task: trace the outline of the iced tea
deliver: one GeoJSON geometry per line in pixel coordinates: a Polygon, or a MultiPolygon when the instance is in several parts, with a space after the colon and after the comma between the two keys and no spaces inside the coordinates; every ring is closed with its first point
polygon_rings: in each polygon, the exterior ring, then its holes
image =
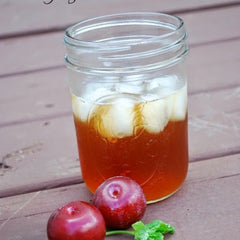
{"type": "Polygon", "coordinates": [[[183,21],[178,17],[160,13],[136,12],[138,13],[125,13],[103,16],[82,21],[66,29],[64,39],[66,50],[65,60],[69,75],[69,85],[72,98],[72,102],[82,174],[85,183],[92,192],[107,178],[117,175],[127,176],[135,180],[140,184],[144,191],[148,202],[158,201],[171,195],[181,186],[187,174],[188,162],[187,116],[187,78],[185,68],[185,57],[189,51],[186,41],[187,35],[183,21]]]}
{"type": "MultiPolygon", "coordinates": [[[[165,198],[175,192],[181,185],[186,177],[188,166],[188,145],[187,122],[187,89],[185,84],[184,86],[168,95],[155,94],[151,96],[142,94],[136,97],[134,94],[124,94],[112,93],[101,91],[102,96],[95,102],[91,102],[72,94],[72,99],[74,116],[82,174],[85,182],[90,190],[94,192],[99,185],[106,179],[113,176],[120,175],[127,176],[137,181],[141,186],[146,196],[148,202],[153,202],[165,198]]],[[[99,94],[92,92],[93,97],[99,94]]]]}

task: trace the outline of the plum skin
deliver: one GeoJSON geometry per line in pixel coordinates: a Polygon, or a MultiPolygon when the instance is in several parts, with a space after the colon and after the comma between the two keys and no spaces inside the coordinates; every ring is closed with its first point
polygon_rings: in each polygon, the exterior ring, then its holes
{"type": "Polygon", "coordinates": [[[146,199],[142,189],[135,181],[130,178],[123,176],[116,176],[108,179],[101,184],[97,189],[94,194],[93,199],[93,205],[97,207],[101,212],[105,220],[107,227],[117,229],[124,229],[130,227],[134,223],[142,218],[145,212],[146,208],[146,199]]]}
{"type": "Polygon", "coordinates": [[[67,204],[56,210],[52,213],[48,221],[47,226],[47,234],[49,240],[80,240],[78,239],[85,240],[103,240],[105,236],[106,232],[106,227],[104,219],[102,215],[98,209],[92,205],[86,202],[80,201],[76,201],[67,204]]]}

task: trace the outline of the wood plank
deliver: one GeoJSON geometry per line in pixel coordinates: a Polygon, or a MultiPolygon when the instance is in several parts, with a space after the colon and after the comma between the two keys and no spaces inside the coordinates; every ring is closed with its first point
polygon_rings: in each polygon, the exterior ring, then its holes
{"type": "Polygon", "coordinates": [[[34,73],[12,76],[0,80],[1,84],[0,93],[0,109],[1,115],[0,126],[8,125],[10,123],[15,124],[35,119],[47,118],[48,116],[61,115],[71,114],[71,100],[68,85],[68,80],[66,75],[66,68],[44,71],[34,73]]]}
{"type": "MultiPolygon", "coordinates": [[[[239,202],[240,198],[240,192],[235,190],[240,188],[240,155],[234,155],[226,157],[191,163],[188,176],[182,188],[175,194],[171,197],[159,203],[148,205],[143,221],[148,222],[155,219],[160,219],[173,225],[176,230],[175,234],[165,239],[193,239],[197,240],[208,239],[238,239],[240,232],[239,226],[240,222],[239,212],[240,208],[239,202]]],[[[17,239],[31,240],[46,239],[46,226],[47,220],[53,210],[70,201],[81,200],[90,202],[92,197],[86,188],[84,184],[71,186],[44,191],[40,191],[28,194],[4,198],[0,199],[0,207],[1,211],[0,220],[0,235],[4,236],[4,240],[17,239]]],[[[109,237],[106,239],[122,239],[122,236],[109,237]]],[[[132,239],[125,236],[124,239],[132,239]]]]}
{"type": "Polygon", "coordinates": [[[0,147],[1,157],[1,161],[6,167],[0,169],[1,179],[0,183],[1,195],[7,195],[15,193],[33,191],[31,190],[39,187],[46,188],[52,184],[52,187],[64,184],[66,182],[80,182],[81,175],[80,171],[75,133],[74,129],[72,116],[68,116],[49,120],[45,120],[29,123],[16,125],[12,127],[5,127],[0,130],[1,142],[0,147]]]}
{"type": "MultiPolygon", "coordinates": [[[[77,151],[75,134],[73,125],[72,116],[53,116],[52,118],[34,121],[0,128],[0,147],[1,157],[10,168],[1,169],[0,196],[7,196],[31,191],[35,189],[44,189],[48,187],[82,181],[79,169],[79,163],[77,159],[77,151]]],[[[239,152],[240,146],[239,138],[240,134],[240,110],[239,108],[240,88],[235,88],[214,92],[195,94],[189,97],[189,142],[190,160],[192,161],[239,152]]]]}
{"type": "Polygon", "coordinates": [[[240,6],[232,6],[234,7],[222,8],[224,9],[211,10],[195,13],[190,13],[184,14],[179,16],[183,18],[184,21],[189,34],[189,44],[196,45],[216,41],[222,41],[226,39],[236,38],[240,36],[240,31],[238,27],[240,20],[240,16],[239,14],[240,10],[240,6]]]}
{"type": "Polygon", "coordinates": [[[215,43],[198,46],[190,48],[190,52],[187,61],[187,68],[189,84],[189,90],[190,94],[206,91],[207,92],[214,90],[232,87],[236,87],[240,86],[240,71],[239,67],[240,61],[240,38],[239,40],[235,40],[224,42],[215,43]]]}
{"type": "MultiPolygon", "coordinates": [[[[7,77],[1,79],[0,98],[0,110],[1,114],[0,123],[0,127],[7,125],[20,123],[26,121],[31,121],[37,119],[46,119],[50,116],[58,116],[71,114],[71,107],[66,70],[65,68],[56,69],[7,77]],[[8,93],[11,88],[11,94],[8,93]]],[[[240,86],[240,71],[239,67],[240,59],[240,40],[231,41],[199,46],[191,48],[187,63],[187,67],[189,78],[189,93],[191,94],[199,92],[208,91],[224,88],[234,87],[240,86]]]]}
{"type": "Polygon", "coordinates": [[[30,37],[23,37],[4,40],[0,40],[0,51],[7,55],[6,61],[2,61],[0,68],[0,76],[4,76],[10,73],[15,73],[29,71],[33,71],[36,69],[40,70],[44,68],[49,68],[64,65],[64,58],[65,50],[62,41],[63,36],[63,32],[55,34],[46,34],[30,37]]]}
{"type": "Polygon", "coordinates": [[[43,0],[36,1],[26,0],[24,2],[11,0],[4,0],[0,2],[1,15],[0,13],[0,23],[1,35],[4,36],[26,32],[30,32],[51,30],[55,30],[78,21],[88,18],[102,15],[122,12],[139,11],[158,11],[165,12],[184,11],[194,9],[233,5],[240,3],[236,0],[229,1],[227,0],[210,0],[212,1],[204,0],[200,1],[196,0],[192,1],[187,0],[177,1],[179,0],[161,1],[162,2],[151,0],[147,1],[141,0],[125,0],[119,1],[105,0],[99,1],[95,0],[85,1],[77,1],[73,4],[67,4],[68,0],[60,1],[53,1],[53,3],[48,5],[43,4],[43,0]]]}
{"type": "Polygon", "coordinates": [[[240,148],[240,143],[239,139],[240,135],[240,117],[239,104],[240,96],[240,87],[233,89],[224,90],[217,92],[212,92],[198,94],[189,99],[189,145],[190,157],[192,161],[222,155],[229,153],[239,152],[240,148]]]}
{"type": "MultiPolygon", "coordinates": [[[[2,54],[8,56],[6,60],[0,65],[0,76],[27,71],[33,71],[37,69],[49,68],[64,65],[63,58],[65,51],[62,41],[63,35],[63,31],[59,33],[46,34],[34,36],[24,37],[2,40],[0,43],[0,50],[2,54]]],[[[211,10],[199,12],[180,14],[178,16],[182,17],[185,22],[189,35],[188,41],[190,45],[197,45],[209,42],[220,41],[230,39],[239,38],[240,34],[239,21],[240,23],[240,6],[235,7],[231,7],[223,9],[211,10]]],[[[234,50],[239,53],[239,48],[234,50]]],[[[206,56],[206,52],[205,54],[202,56],[206,56]]]]}

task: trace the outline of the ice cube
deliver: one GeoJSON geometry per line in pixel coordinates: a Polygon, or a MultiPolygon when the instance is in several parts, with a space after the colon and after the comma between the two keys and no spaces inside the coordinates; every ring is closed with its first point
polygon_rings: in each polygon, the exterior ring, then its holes
{"type": "Polygon", "coordinates": [[[147,86],[147,90],[150,91],[155,91],[159,89],[160,88],[165,88],[174,89],[176,88],[176,84],[177,80],[175,76],[161,76],[161,77],[150,79],[147,82],[146,80],[147,86]]]}
{"type": "Polygon", "coordinates": [[[89,114],[91,110],[94,106],[94,104],[89,102],[87,102],[80,98],[72,94],[71,96],[72,102],[72,107],[74,115],[74,116],[78,118],[82,121],[87,121],[89,114]]]}
{"type": "Polygon", "coordinates": [[[148,94],[157,95],[157,98],[154,99],[164,98],[174,93],[179,86],[178,86],[180,81],[176,76],[168,75],[167,76],[163,76],[150,80],[145,83],[146,85],[146,93],[148,94]]]}
{"type": "Polygon", "coordinates": [[[120,82],[115,85],[116,91],[119,93],[125,93],[130,94],[139,95],[143,92],[144,88],[143,82],[141,81],[136,81],[132,82],[120,82]]]}
{"type": "Polygon", "coordinates": [[[74,115],[82,121],[87,121],[90,116],[91,116],[91,112],[94,111],[95,106],[97,102],[101,101],[101,99],[113,94],[112,84],[109,86],[101,87],[104,85],[99,83],[94,83],[92,84],[90,83],[82,87],[84,88],[84,89],[81,97],[78,97],[73,94],[71,95],[72,99],[72,106],[74,114],[74,115]]]}
{"type": "Polygon", "coordinates": [[[100,105],[95,109],[94,114],[94,126],[97,131],[104,137],[111,138],[121,138],[126,136],[130,136],[133,134],[134,124],[134,104],[133,100],[126,98],[118,98],[114,100],[113,104],[104,105],[100,105]]]}
{"type": "Polygon", "coordinates": [[[187,86],[185,85],[180,91],[176,92],[173,96],[173,107],[172,111],[171,120],[175,121],[178,120],[184,120],[186,116],[187,110],[187,86]]]}
{"type": "Polygon", "coordinates": [[[107,96],[113,94],[115,90],[114,88],[114,84],[112,83],[102,83],[99,82],[95,83],[88,83],[85,87],[84,91],[82,95],[83,99],[84,99],[88,102],[96,103],[97,102],[102,98],[107,96]]]}
{"type": "Polygon", "coordinates": [[[149,81],[146,82],[147,86],[147,90],[150,91],[151,91],[155,90],[159,88],[159,80],[160,79],[157,78],[153,79],[149,81]]]}
{"type": "Polygon", "coordinates": [[[146,93],[147,94],[143,94],[141,97],[141,99],[145,102],[149,102],[159,99],[159,98],[158,94],[146,93]]]}
{"type": "Polygon", "coordinates": [[[164,129],[168,122],[170,117],[172,102],[172,101],[169,97],[169,100],[165,99],[161,99],[149,102],[143,103],[142,116],[142,120],[144,127],[148,132],[153,133],[158,133],[164,129]]]}

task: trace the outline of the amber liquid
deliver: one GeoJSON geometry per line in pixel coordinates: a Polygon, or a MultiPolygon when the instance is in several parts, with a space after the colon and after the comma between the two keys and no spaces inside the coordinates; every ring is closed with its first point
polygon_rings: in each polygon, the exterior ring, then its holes
{"type": "Polygon", "coordinates": [[[107,178],[118,175],[128,176],[138,182],[141,186],[146,196],[147,202],[153,202],[167,197],[179,189],[186,177],[188,166],[188,144],[187,121],[187,114],[184,120],[174,121],[170,120],[163,130],[158,133],[150,133],[143,129],[136,131],[133,136],[128,136],[121,138],[106,138],[100,135],[98,131],[91,125],[91,122],[83,122],[76,117],[74,117],[77,136],[79,153],[82,173],[84,180],[90,191],[94,192],[99,185],[107,178]]]}

